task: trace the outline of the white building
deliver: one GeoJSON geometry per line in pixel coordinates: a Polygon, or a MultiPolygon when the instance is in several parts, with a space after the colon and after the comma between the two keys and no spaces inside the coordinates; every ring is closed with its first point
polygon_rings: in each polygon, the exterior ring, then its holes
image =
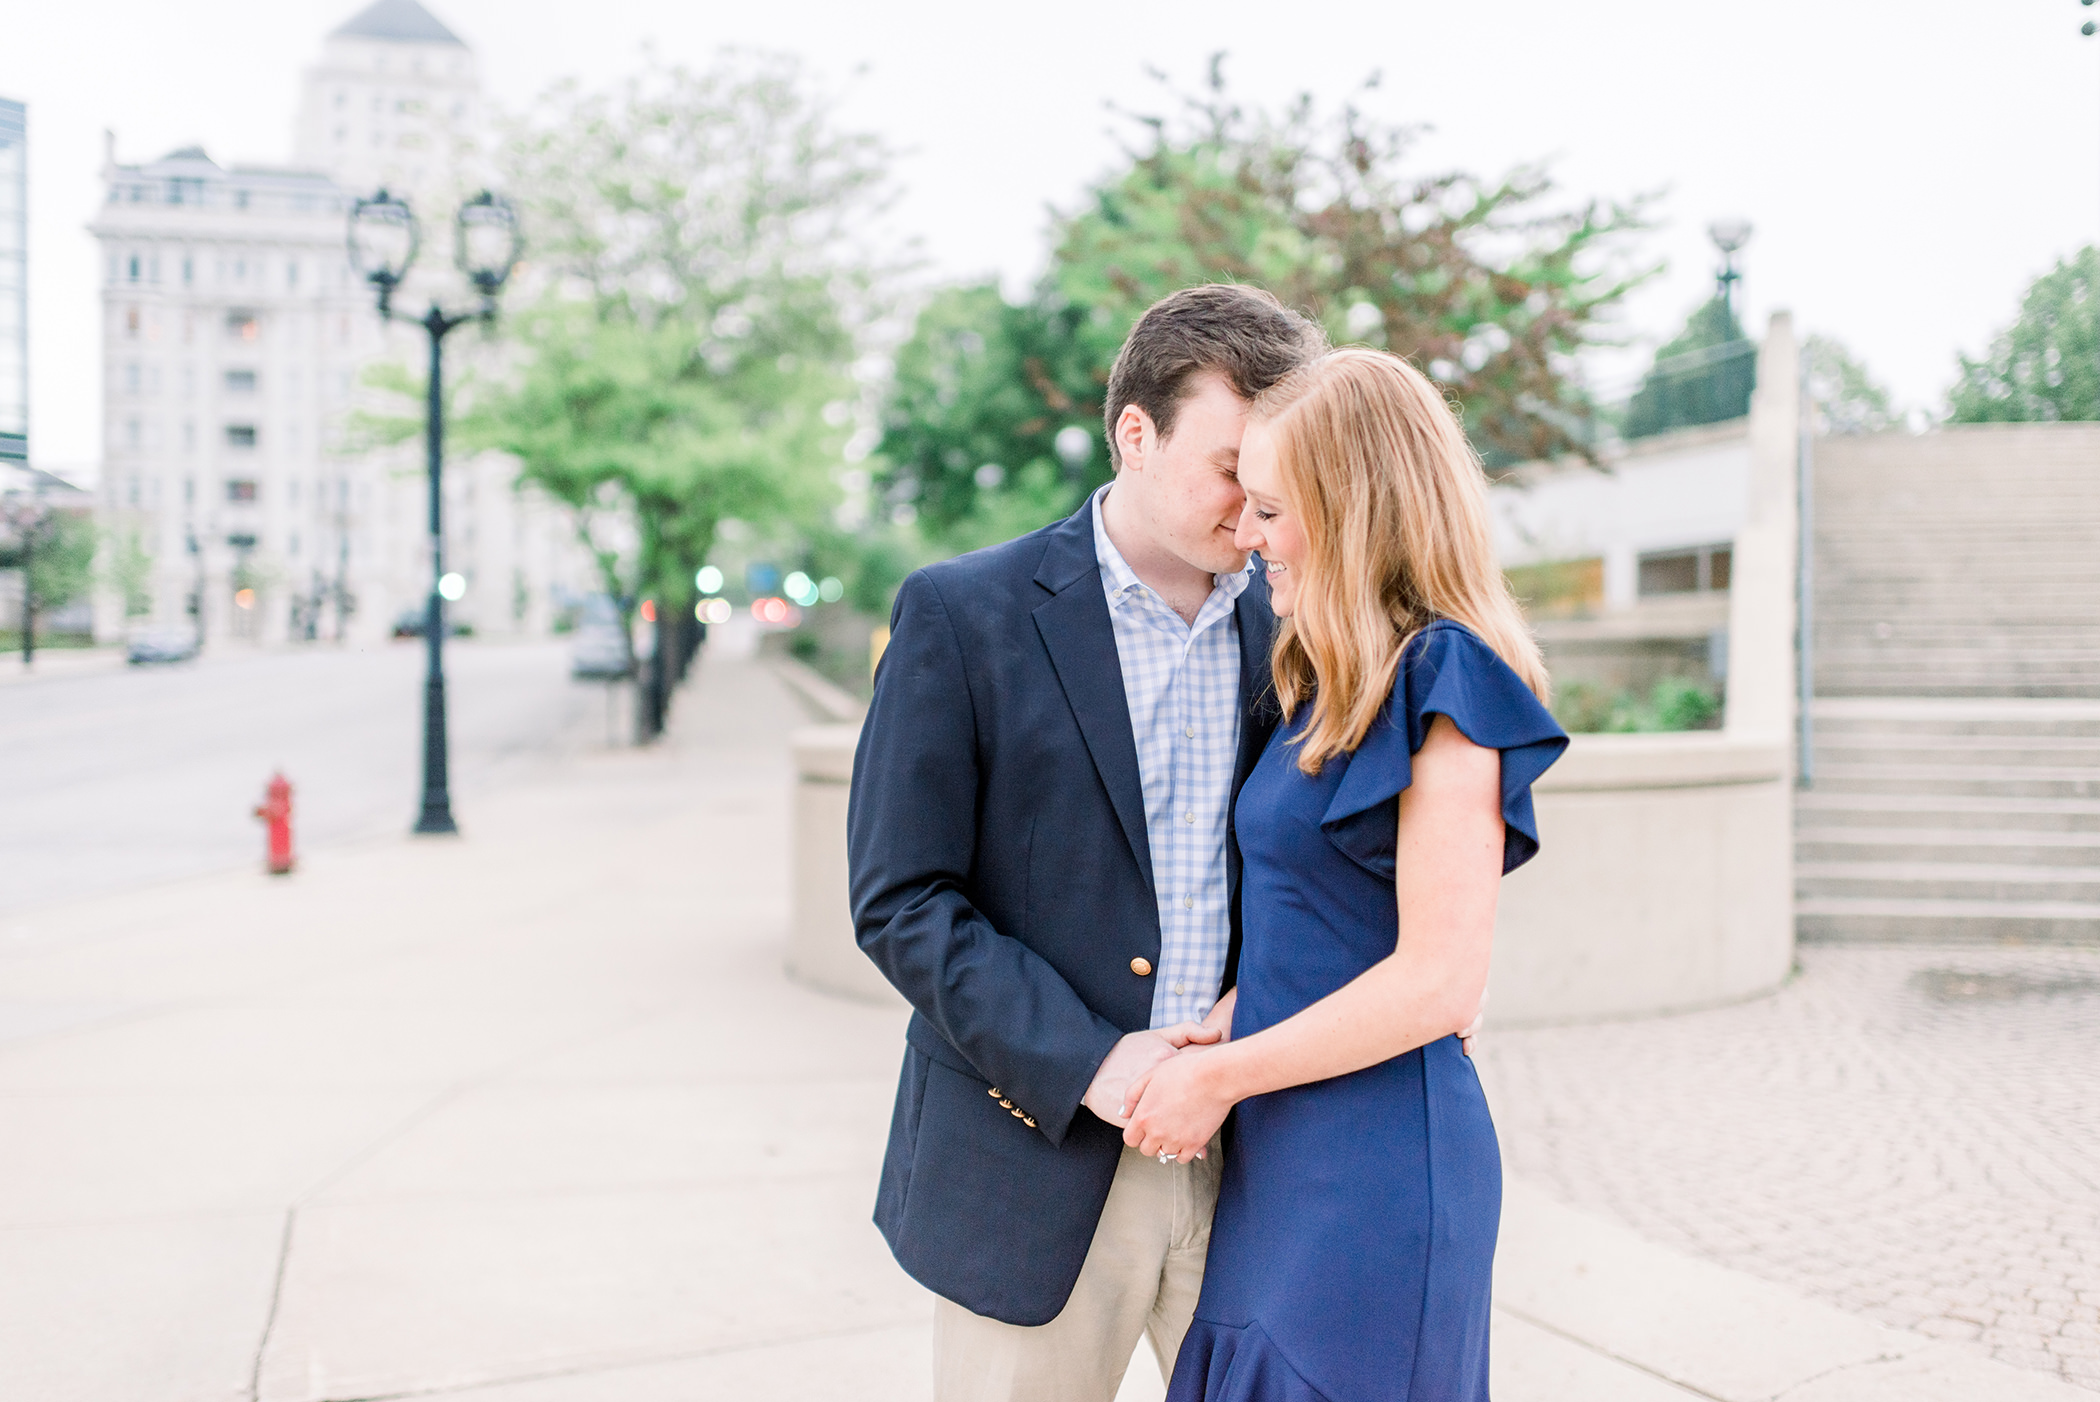
{"type": "MultiPolygon", "coordinates": [[[[358,450],[353,409],[404,416],[418,408],[365,387],[361,372],[384,357],[421,369],[428,351],[420,329],[382,324],[344,249],[350,202],[384,182],[430,195],[422,271],[448,264],[450,195],[469,173],[462,142],[479,128],[480,108],[472,53],[413,0],[381,0],[328,38],[322,63],[308,72],[298,148],[311,168],[221,167],[194,147],[137,166],[106,159],[107,202],[90,227],[102,245],[105,425],[103,507],[118,550],[147,559],[144,603],[154,623],[177,626],[199,609],[206,639],[381,636],[425,598],[430,584],[421,434],[397,448],[358,450]]],[[[514,491],[507,461],[450,457],[447,464],[447,562],[469,585],[453,616],[482,632],[544,631],[559,598],[588,581],[563,514],[535,494],[514,491]]],[[[100,632],[123,627],[121,601],[107,599],[100,632]]],[[[418,277],[396,304],[413,309],[418,277]]],[[[468,332],[447,346],[455,366],[468,332]]]]}
{"type": "Polygon", "coordinates": [[[459,38],[414,0],[378,0],[327,37],[320,64],[305,71],[294,158],[303,167],[328,172],[343,188],[365,196],[382,186],[426,200],[461,194],[459,183],[479,185],[484,115],[475,55],[459,38]]]}
{"type": "Polygon", "coordinates": [[[1557,678],[1612,689],[1644,691],[1663,675],[1725,681],[1735,542],[1745,521],[1753,448],[1747,419],[1668,432],[1617,446],[1604,467],[1572,462],[1527,464],[1496,485],[1489,494],[1498,554],[1522,598],[1557,678]]]}

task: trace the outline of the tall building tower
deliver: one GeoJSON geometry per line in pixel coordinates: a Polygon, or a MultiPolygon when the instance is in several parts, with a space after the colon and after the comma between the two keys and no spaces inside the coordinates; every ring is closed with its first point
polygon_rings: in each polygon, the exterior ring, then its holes
{"type": "MultiPolygon", "coordinates": [[[[197,616],[207,639],[381,638],[406,616],[419,617],[429,584],[421,431],[400,447],[374,447],[358,416],[420,418],[420,404],[370,388],[364,372],[390,358],[419,376],[425,352],[420,331],[379,321],[371,289],[347,264],[348,207],[383,184],[410,195],[425,229],[424,254],[396,306],[413,313],[425,291],[449,291],[452,210],[462,189],[480,184],[474,137],[482,115],[474,59],[464,44],[414,0],[378,0],[327,38],[322,62],[308,72],[297,144],[301,167],[220,166],[194,147],[137,166],[106,159],[107,202],[89,227],[102,243],[105,398],[103,512],[119,558],[151,562],[126,611],[171,626],[197,616]]],[[[514,464],[496,455],[447,462],[447,564],[468,582],[453,618],[479,632],[542,632],[588,571],[560,512],[535,493],[513,489],[514,464]]]]}
{"type": "Polygon", "coordinates": [[[377,0],[327,37],[320,63],[305,73],[295,151],[299,165],[326,172],[351,193],[367,196],[382,186],[415,197],[419,210],[435,213],[437,204],[453,207],[466,183],[479,184],[483,105],[475,55],[458,37],[415,0],[377,0]]]}
{"type": "Polygon", "coordinates": [[[22,103],[0,99],[0,462],[27,460],[28,450],[27,198],[26,109],[22,103]]]}
{"type": "Polygon", "coordinates": [[[103,248],[104,416],[103,506],[120,552],[152,561],[147,607],[158,623],[173,625],[196,613],[207,636],[275,640],[305,629],[326,602],[341,612],[361,555],[373,547],[364,520],[373,502],[359,465],[332,452],[358,368],[380,350],[380,332],[343,249],[346,197],[322,174],[255,167],[222,168],[196,147],[135,166],[106,161],[107,202],[90,226],[103,248]]]}

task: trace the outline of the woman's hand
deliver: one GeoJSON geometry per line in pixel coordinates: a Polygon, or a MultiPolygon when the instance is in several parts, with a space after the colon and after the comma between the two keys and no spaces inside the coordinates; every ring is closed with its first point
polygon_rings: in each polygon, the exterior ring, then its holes
{"type": "Polygon", "coordinates": [[[1232,1107],[1235,1100],[1218,1085],[1216,1058],[1209,1054],[1213,1049],[1194,1044],[1131,1081],[1127,1094],[1132,1105],[1124,1142],[1151,1157],[1166,1153],[1184,1164],[1205,1155],[1206,1148],[1232,1107]]]}

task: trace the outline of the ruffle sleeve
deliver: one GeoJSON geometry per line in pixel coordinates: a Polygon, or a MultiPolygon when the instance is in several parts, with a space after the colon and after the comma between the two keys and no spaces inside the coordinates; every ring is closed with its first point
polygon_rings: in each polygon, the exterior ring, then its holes
{"type": "Polygon", "coordinates": [[[1472,743],[1501,751],[1501,797],[1505,827],[1504,874],[1515,869],[1536,854],[1539,844],[1530,788],[1566,748],[1569,738],[1522,679],[1471,630],[1456,622],[1439,621],[1420,631],[1403,652],[1391,696],[1353,755],[1323,816],[1321,828],[1338,849],[1362,867],[1386,879],[1394,878],[1398,796],[1411,784],[1412,755],[1421,748],[1434,715],[1445,715],[1472,743]]]}

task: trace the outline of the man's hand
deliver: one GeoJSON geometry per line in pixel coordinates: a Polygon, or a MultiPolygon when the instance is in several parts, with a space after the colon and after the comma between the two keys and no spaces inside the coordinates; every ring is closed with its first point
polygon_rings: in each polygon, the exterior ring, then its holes
{"type": "Polygon", "coordinates": [[[1119,1128],[1128,1126],[1127,1088],[1133,1080],[1192,1044],[1208,1044],[1220,1040],[1220,1030],[1197,1023],[1186,1022],[1169,1027],[1127,1034],[1118,1041],[1101,1064],[1081,1103],[1104,1121],[1119,1128]]]}
{"type": "Polygon", "coordinates": [[[1476,1008],[1474,1016],[1466,1028],[1459,1033],[1463,1055],[1470,1057],[1473,1053],[1475,1039],[1480,1032],[1484,1019],[1485,1005],[1489,994],[1483,991],[1480,1003],[1476,1008]]]}

